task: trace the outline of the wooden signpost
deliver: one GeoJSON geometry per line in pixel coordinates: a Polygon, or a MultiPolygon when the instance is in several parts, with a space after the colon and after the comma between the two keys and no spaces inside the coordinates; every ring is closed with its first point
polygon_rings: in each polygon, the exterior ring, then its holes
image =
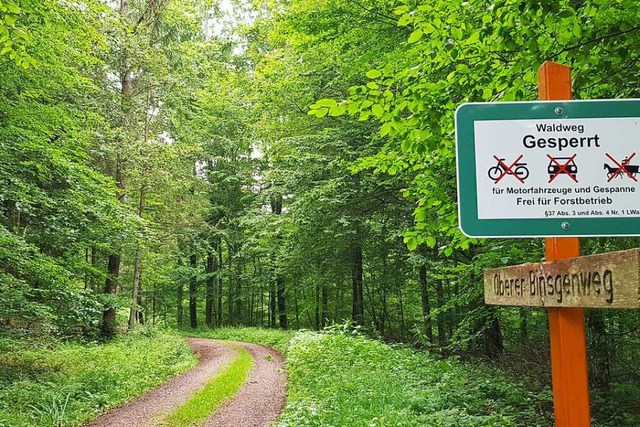
{"type": "Polygon", "coordinates": [[[640,308],[640,249],[629,250],[542,263],[532,263],[493,269],[484,270],[485,300],[486,304],[514,306],[565,307],[614,308],[640,308]]]}
{"type": "Polygon", "coordinates": [[[571,69],[560,64],[546,62],[538,69],[539,101],[532,103],[482,103],[461,105],[456,113],[458,192],[460,227],[465,234],[476,237],[545,237],[545,262],[485,270],[484,277],[486,304],[547,307],[549,316],[551,360],[555,421],[556,427],[587,427],[591,425],[587,365],[584,308],[640,308],[640,249],[581,257],[579,236],[640,235],[640,186],[635,148],[640,130],[640,100],[571,101],[571,69]]]}
{"type": "MultiPolygon", "coordinates": [[[[587,427],[591,425],[586,344],[584,309],[580,307],[564,308],[554,307],[548,309],[549,316],[552,380],[555,422],[557,427],[587,427]]],[[[546,61],[538,70],[539,99],[546,100],[572,99],[570,67],[546,61]]],[[[580,257],[580,242],[578,238],[566,237],[564,238],[545,238],[545,256],[547,261],[580,257]]]]}

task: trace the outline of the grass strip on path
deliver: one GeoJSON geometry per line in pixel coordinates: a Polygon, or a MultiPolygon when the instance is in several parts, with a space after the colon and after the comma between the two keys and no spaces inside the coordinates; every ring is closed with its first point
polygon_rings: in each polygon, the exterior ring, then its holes
{"type": "Polygon", "coordinates": [[[220,405],[233,396],[234,396],[247,379],[249,373],[253,365],[253,359],[249,352],[242,346],[232,345],[232,347],[238,351],[237,357],[216,376],[211,379],[205,384],[204,388],[195,394],[182,406],[168,418],[167,426],[174,427],[182,427],[201,426],[216,410],[220,405]]]}

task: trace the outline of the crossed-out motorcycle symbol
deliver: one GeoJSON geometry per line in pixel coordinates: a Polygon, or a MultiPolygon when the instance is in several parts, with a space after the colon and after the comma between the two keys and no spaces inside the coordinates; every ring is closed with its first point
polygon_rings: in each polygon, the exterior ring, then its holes
{"type": "Polygon", "coordinates": [[[526,167],[527,163],[521,162],[523,155],[520,155],[509,167],[504,162],[505,158],[499,158],[494,155],[494,159],[496,159],[497,163],[496,165],[489,168],[488,173],[489,178],[497,184],[501,180],[508,175],[512,175],[522,183],[529,177],[529,169],[526,167]]]}

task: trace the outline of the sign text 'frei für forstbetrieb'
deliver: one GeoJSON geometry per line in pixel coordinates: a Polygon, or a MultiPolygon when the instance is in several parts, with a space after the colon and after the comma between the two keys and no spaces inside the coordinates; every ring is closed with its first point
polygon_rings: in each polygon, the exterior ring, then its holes
{"type": "Polygon", "coordinates": [[[584,118],[582,119],[484,120],[474,122],[478,219],[541,218],[640,217],[640,189],[638,185],[640,158],[640,118],[584,118]]]}

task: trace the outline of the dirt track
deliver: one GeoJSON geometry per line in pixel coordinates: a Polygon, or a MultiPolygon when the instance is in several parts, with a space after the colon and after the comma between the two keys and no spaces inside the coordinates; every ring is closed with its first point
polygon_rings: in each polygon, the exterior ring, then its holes
{"type": "MultiPolygon", "coordinates": [[[[144,395],[96,419],[85,427],[148,427],[162,424],[163,420],[182,405],[224,366],[232,361],[237,352],[220,341],[205,339],[190,338],[186,341],[201,358],[197,367],[172,379],[159,388],[144,395]]],[[[248,349],[254,359],[254,365],[247,381],[235,397],[221,407],[205,425],[212,426],[262,427],[276,419],[284,406],[286,377],[283,371],[283,359],[276,351],[259,345],[243,343],[235,343],[248,349]]]]}
{"type": "Polygon", "coordinates": [[[205,423],[205,427],[222,427],[231,426],[254,427],[262,427],[277,419],[285,403],[285,389],[286,379],[283,369],[283,360],[279,353],[269,348],[259,345],[244,343],[235,343],[245,347],[251,354],[254,360],[254,365],[247,381],[232,400],[218,409],[216,413],[205,423]]]}

